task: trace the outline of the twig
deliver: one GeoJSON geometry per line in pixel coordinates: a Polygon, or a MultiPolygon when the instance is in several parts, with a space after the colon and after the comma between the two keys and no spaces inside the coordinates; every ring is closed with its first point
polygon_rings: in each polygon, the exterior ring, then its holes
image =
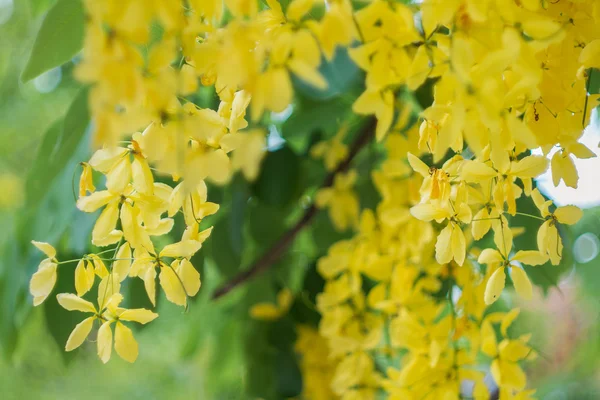
{"type": "MultiPolygon", "coordinates": [[[[313,203],[304,213],[298,222],[289,230],[279,238],[279,240],[248,268],[238,274],[215,291],[212,296],[212,299],[217,299],[225,295],[238,286],[269,269],[285,252],[292,243],[300,231],[312,221],[318,211],[317,207],[313,203]]],[[[336,175],[341,172],[345,171],[359,151],[368,143],[373,136],[376,122],[374,118],[370,118],[364,127],[359,132],[354,142],[352,143],[347,156],[325,179],[321,186],[323,188],[332,186],[336,175]]]]}

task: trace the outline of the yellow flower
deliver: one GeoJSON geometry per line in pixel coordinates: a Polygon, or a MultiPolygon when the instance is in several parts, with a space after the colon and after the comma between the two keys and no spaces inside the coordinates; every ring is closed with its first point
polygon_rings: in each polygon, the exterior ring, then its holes
{"type": "Polygon", "coordinates": [[[347,132],[347,126],[345,125],[341,127],[333,138],[329,140],[325,140],[317,143],[311,148],[310,153],[311,157],[324,160],[324,165],[328,171],[333,171],[339,164],[343,160],[347,157],[348,151],[348,146],[343,143],[343,140],[347,132]]]}
{"type": "MultiPolygon", "coordinates": [[[[528,339],[528,334],[516,339],[504,339],[498,344],[495,331],[489,318],[483,321],[481,329],[482,345],[481,349],[483,353],[493,358],[491,366],[491,373],[498,386],[505,389],[522,391],[526,384],[526,375],[518,363],[521,360],[531,357],[533,353],[531,348],[527,345],[528,339]]],[[[511,320],[502,321],[502,329],[505,335],[507,326],[511,320]]],[[[514,315],[507,314],[505,318],[514,319],[514,315]]]]}
{"type": "MultiPolygon", "coordinates": [[[[134,260],[128,274],[133,277],[139,277],[143,279],[147,295],[154,306],[156,302],[156,268],[160,268],[159,282],[168,300],[178,305],[187,306],[187,297],[194,297],[201,287],[200,275],[189,260],[202,246],[202,242],[197,240],[184,240],[165,246],[157,255],[142,248],[138,248],[133,252],[134,260]],[[174,259],[170,264],[167,259],[174,259]]],[[[201,235],[202,240],[206,239],[208,235],[201,235]]]]}
{"type": "Polygon", "coordinates": [[[323,208],[327,207],[331,221],[337,230],[343,231],[358,224],[359,206],[358,198],[352,188],[356,182],[357,174],[355,170],[351,170],[346,173],[340,173],[335,176],[333,187],[323,188],[316,193],[315,200],[316,207],[323,208]]]}
{"type": "MultiPolygon", "coordinates": [[[[146,309],[128,309],[120,308],[119,305],[123,298],[121,294],[110,289],[111,284],[107,282],[104,288],[100,284],[99,289],[105,289],[110,295],[105,301],[99,298],[99,306],[97,310],[92,303],[73,294],[64,293],[57,295],[57,300],[62,307],[70,311],[78,311],[90,313],[93,315],[85,319],[74,328],[69,337],[65,347],[65,351],[71,351],[79,347],[89,335],[96,319],[101,325],[98,331],[97,344],[98,355],[104,364],[110,360],[113,344],[113,336],[111,325],[115,323],[114,347],[118,355],[132,364],[138,357],[138,344],[129,328],[124,325],[122,321],[131,321],[145,324],[155,319],[159,315],[146,309]]],[[[112,279],[107,276],[106,280],[112,279]]]]}
{"type": "Polygon", "coordinates": [[[251,317],[255,319],[268,321],[277,320],[286,314],[291,306],[293,301],[293,293],[287,288],[283,288],[277,295],[277,304],[265,303],[258,303],[252,306],[249,311],[251,317]]]}
{"type": "Polygon", "coordinates": [[[540,227],[537,234],[537,242],[539,250],[542,254],[548,255],[553,265],[558,265],[562,257],[563,244],[557,227],[557,223],[572,225],[577,223],[583,215],[582,209],[572,205],[557,207],[554,212],[550,212],[549,207],[554,203],[550,200],[545,200],[538,189],[534,189],[531,196],[545,221],[540,227]]]}
{"type": "Polygon", "coordinates": [[[56,250],[50,244],[43,242],[32,241],[32,244],[45,254],[48,257],[40,262],[36,273],[34,273],[30,281],[30,293],[34,296],[33,305],[36,306],[44,302],[54,287],[57,277],[57,270],[58,262],[56,259],[56,250]]]}
{"type": "Polygon", "coordinates": [[[484,297],[485,303],[489,305],[495,302],[499,297],[505,285],[505,269],[510,268],[512,278],[515,289],[519,295],[529,301],[532,296],[532,286],[525,272],[516,262],[528,265],[535,266],[543,264],[548,261],[548,256],[538,251],[530,250],[521,250],[511,256],[512,245],[512,241],[505,241],[506,245],[498,248],[498,250],[490,249],[484,249],[479,256],[478,261],[481,264],[487,264],[489,268],[496,268],[487,282],[484,297]]]}

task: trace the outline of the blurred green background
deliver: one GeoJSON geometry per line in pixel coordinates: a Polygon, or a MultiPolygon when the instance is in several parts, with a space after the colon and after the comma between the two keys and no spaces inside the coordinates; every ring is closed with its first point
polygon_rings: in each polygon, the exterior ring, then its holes
{"type": "MultiPolygon", "coordinates": [[[[228,188],[209,188],[210,200],[222,203],[222,211],[207,223],[216,225],[214,233],[193,262],[202,272],[203,287],[187,312],[159,298],[158,320],[136,332],[141,354],[133,366],[114,356],[106,366],[97,359],[93,340],[68,355],[63,350],[68,334],[81,317],[62,310],[52,296],[44,305],[33,309],[27,287],[42,256],[30,244],[31,238],[55,244],[63,260],[89,253],[89,237],[95,216],[79,212],[74,205],[74,182],[79,172],[78,163],[90,156],[88,120],[84,89],[72,79],[73,60],[23,84],[20,77],[26,65],[42,22],[53,0],[0,0],[0,227],[0,399],[139,399],[208,399],[287,398],[299,395],[302,381],[293,349],[295,323],[315,324],[318,318],[311,304],[323,284],[314,269],[314,260],[344,235],[335,232],[325,215],[320,215],[309,230],[302,233],[287,256],[264,277],[238,289],[217,303],[208,300],[215,287],[265,250],[302,211],[302,206],[326,173],[320,164],[306,156],[311,143],[334,134],[342,120],[354,131],[360,124],[351,117],[350,105],[360,89],[361,74],[342,52],[322,70],[331,83],[327,92],[315,92],[297,82],[298,98],[292,114],[271,116],[270,150],[257,183],[250,184],[237,177],[228,188]],[[250,320],[247,309],[257,301],[273,301],[278,290],[285,285],[297,295],[290,315],[270,323],[250,320]]],[[[521,304],[525,317],[520,319],[523,331],[533,331],[533,343],[541,356],[527,368],[540,399],[600,399],[600,241],[600,190],[597,183],[598,160],[585,160],[579,189],[553,188],[544,177],[538,184],[558,202],[587,206],[584,219],[567,233],[571,251],[563,264],[538,273],[533,279],[543,287],[532,302],[521,304]]],[[[382,151],[372,145],[357,161],[361,206],[373,207],[379,199],[367,174],[382,151]]],[[[74,265],[62,268],[55,292],[72,291],[74,265]]],[[[142,286],[131,283],[125,290],[131,306],[146,305],[142,286]]],[[[600,133],[597,112],[583,140],[596,150],[600,133]]],[[[198,98],[207,106],[216,104],[210,93],[198,98]]],[[[503,297],[504,307],[519,301],[508,294],[503,297]]],[[[180,235],[181,227],[176,227],[173,236],[180,235]]],[[[531,247],[524,238],[523,248],[531,247]]]]}

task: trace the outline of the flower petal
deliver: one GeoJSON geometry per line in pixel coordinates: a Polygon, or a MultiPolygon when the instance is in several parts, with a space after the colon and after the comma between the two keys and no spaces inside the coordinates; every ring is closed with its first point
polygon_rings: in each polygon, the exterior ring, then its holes
{"type": "Polygon", "coordinates": [[[79,347],[85,340],[88,336],[92,328],[95,317],[90,317],[85,319],[74,328],[69,337],[66,344],[65,349],[67,351],[71,351],[79,347]]]}

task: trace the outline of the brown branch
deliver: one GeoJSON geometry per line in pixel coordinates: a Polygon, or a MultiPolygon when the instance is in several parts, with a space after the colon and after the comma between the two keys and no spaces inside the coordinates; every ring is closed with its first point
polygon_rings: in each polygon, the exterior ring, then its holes
{"type": "MultiPolygon", "coordinates": [[[[224,284],[213,293],[212,299],[217,299],[225,295],[238,286],[268,270],[285,252],[293,242],[298,233],[312,221],[318,211],[317,207],[313,203],[304,213],[298,222],[289,230],[279,238],[279,240],[248,268],[243,271],[224,284]]],[[[358,133],[356,138],[351,145],[347,156],[325,179],[320,188],[325,188],[333,185],[334,179],[337,174],[346,170],[349,166],[356,155],[370,140],[373,136],[376,122],[374,118],[370,118],[368,122],[358,133]]]]}

